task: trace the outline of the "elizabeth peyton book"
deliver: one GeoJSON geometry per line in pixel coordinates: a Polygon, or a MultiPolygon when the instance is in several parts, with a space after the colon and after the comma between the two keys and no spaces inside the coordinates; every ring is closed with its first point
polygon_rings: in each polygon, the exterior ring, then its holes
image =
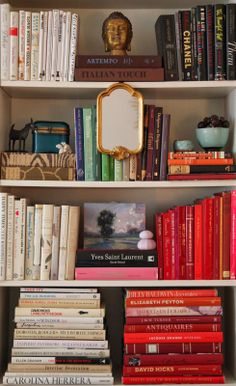
{"type": "Polygon", "coordinates": [[[141,203],[118,203],[113,202],[109,203],[84,203],[84,248],[93,249],[137,249],[137,244],[139,240],[139,233],[145,229],[145,205],[141,203]]]}

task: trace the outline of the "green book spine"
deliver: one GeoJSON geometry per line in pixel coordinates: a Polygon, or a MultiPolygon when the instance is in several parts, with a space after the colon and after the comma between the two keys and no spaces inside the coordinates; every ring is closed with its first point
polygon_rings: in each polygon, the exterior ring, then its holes
{"type": "Polygon", "coordinates": [[[95,179],[95,158],[93,148],[94,150],[94,142],[95,140],[93,130],[93,116],[92,109],[90,108],[83,108],[83,114],[84,136],[84,150],[85,172],[85,180],[88,181],[94,181],[95,179]]]}
{"type": "Polygon", "coordinates": [[[114,162],[114,180],[117,181],[122,181],[123,179],[123,162],[124,161],[120,160],[115,159],[114,162]]]}
{"type": "Polygon", "coordinates": [[[101,181],[101,153],[98,151],[97,146],[97,120],[96,105],[93,105],[92,108],[92,118],[93,136],[93,146],[94,160],[95,160],[94,165],[95,171],[94,169],[95,176],[95,180],[97,181],[101,181]]]}
{"type": "Polygon", "coordinates": [[[114,162],[115,161],[113,157],[109,156],[109,163],[110,177],[110,181],[114,181],[115,180],[114,175],[115,177],[114,162]]]}
{"type": "Polygon", "coordinates": [[[108,181],[110,180],[109,165],[109,155],[102,153],[101,157],[102,163],[101,161],[102,165],[102,181],[108,181]]]}

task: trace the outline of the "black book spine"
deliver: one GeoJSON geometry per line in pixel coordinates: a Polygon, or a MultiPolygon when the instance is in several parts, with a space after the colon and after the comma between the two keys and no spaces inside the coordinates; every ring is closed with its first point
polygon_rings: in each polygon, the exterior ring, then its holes
{"type": "Polygon", "coordinates": [[[226,38],[225,13],[225,5],[220,4],[216,4],[215,6],[214,4],[214,23],[215,29],[214,27],[215,57],[215,80],[225,80],[226,78],[226,51],[225,42],[226,38]]]}
{"type": "Polygon", "coordinates": [[[157,107],[155,108],[154,117],[154,121],[155,119],[154,126],[154,141],[153,160],[153,180],[159,180],[160,157],[161,153],[161,138],[162,118],[163,108],[161,107],[157,107]]]}
{"type": "Polygon", "coordinates": [[[226,67],[227,79],[230,80],[235,80],[236,78],[236,4],[227,4],[226,7],[226,67]]]}
{"type": "Polygon", "coordinates": [[[206,42],[206,10],[205,6],[198,6],[196,7],[197,27],[197,41],[198,63],[198,80],[203,81],[203,80],[207,80],[207,63],[206,42]]]}
{"type": "Polygon", "coordinates": [[[207,70],[208,80],[214,80],[214,55],[213,51],[214,43],[214,10],[212,5],[206,5],[206,28],[207,48],[207,70]]]}
{"type": "Polygon", "coordinates": [[[192,44],[191,23],[191,11],[185,10],[181,12],[182,36],[182,53],[183,51],[182,60],[182,64],[184,80],[188,81],[192,80],[192,44]]]}
{"type": "Polygon", "coordinates": [[[192,42],[191,48],[192,58],[192,80],[194,81],[198,80],[198,64],[197,45],[197,29],[196,12],[196,8],[192,8],[191,11],[191,24],[192,42]]]}
{"type": "Polygon", "coordinates": [[[169,166],[169,170],[171,175],[176,174],[187,174],[204,173],[202,174],[211,173],[235,173],[236,171],[236,165],[172,165],[174,166],[169,166]]]}
{"type": "MultiPolygon", "coordinates": [[[[67,356],[55,356],[55,364],[88,364],[86,365],[95,364],[109,364],[111,363],[110,358],[102,358],[104,357],[99,358],[85,357],[67,356]]],[[[78,327],[79,329],[79,324],[78,327]]]]}
{"type": "Polygon", "coordinates": [[[163,55],[165,78],[166,81],[174,81],[179,80],[178,70],[177,55],[176,39],[175,30],[175,22],[174,15],[161,15],[157,20],[155,27],[157,44],[158,55],[163,55]]]}

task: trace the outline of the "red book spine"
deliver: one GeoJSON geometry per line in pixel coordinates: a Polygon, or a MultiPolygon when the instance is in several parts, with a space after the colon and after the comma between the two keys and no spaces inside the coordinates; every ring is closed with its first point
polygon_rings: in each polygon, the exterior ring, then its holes
{"type": "Polygon", "coordinates": [[[220,278],[219,275],[219,266],[220,246],[220,198],[219,196],[215,196],[213,200],[213,274],[212,278],[216,280],[220,278]]]}
{"type": "Polygon", "coordinates": [[[232,153],[228,152],[221,151],[217,152],[218,151],[206,152],[198,152],[192,151],[194,152],[169,152],[168,155],[168,159],[215,159],[220,158],[218,159],[225,158],[232,158],[232,153]]]}
{"type": "Polygon", "coordinates": [[[220,158],[218,159],[168,159],[168,166],[173,165],[233,165],[233,158],[228,158],[230,159],[224,158],[220,158]]]}
{"type": "Polygon", "coordinates": [[[231,212],[230,208],[231,204],[231,199],[230,192],[224,192],[222,193],[223,199],[223,248],[222,267],[222,271],[223,279],[230,279],[230,222],[231,212]]]}
{"type": "Polygon", "coordinates": [[[214,173],[201,173],[203,174],[195,173],[197,174],[175,175],[169,175],[167,176],[167,180],[235,180],[236,178],[236,173],[217,173],[217,175],[214,173]]]}
{"type": "Polygon", "coordinates": [[[147,150],[147,155],[146,174],[146,180],[151,181],[153,178],[152,173],[153,165],[153,161],[154,141],[154,132],[155,112],[155,107],[154,105],[150,105],[149,107],[148,124],[148,131],[147,150]]]}
{"type": "Polygon", "coordinates": [[[174,343],[179,342],[183,343],[196,342],[202,343],[209,342],[218,342],[223,343],[223,332],[200,332],[192,333],[186,332],[182,333],[177,333],[124,333],[124,344],[135,343],[167,343],[172,342],[174,343]]]}
{"type": "Polygon", "coordinates": [[[230,222],[231,220],[230,229],[230,279],[236,280],[236,191],[234,190],[230,192],[231,194],[231,217],[230,222]]]}
{"type": "Polygon", "coordinates": [[[178,231],[179,247],[178,251],[179,255],[179,267],[180,277],[179,275],[180,280],[182,280],[186,279],[186,213],[185,206],[180,206],[179,209],[179,224],[178,231]]]}
{"type": "Polygon", "coordinates": [[[194,278],[194,248],[193,250],[194,244],[193,245],[194,240],[193,230],[194,225],[193,220],[194,220],[193,211],[193,206],[186,206],[186,279],[191,280],[195,279],[194,278]]]}
{"type": "Polygon", "coordinates": [[[202,273],[202,224],[202,207],[201,203],[194,205],[194,274],[195,280],[200,280],[203,278],[202,273]]]}
{"type": "Polygon", "coordinates": [[[212,289],[208,288],[210,289],[166,289],[162,290],[154,289],[149,290],[143,289],[127,289],[126,292],[126,298],[160,298],[183,297],[181,298],[188,297],[211,297],[218,296],[218,292],[216,289],[212,289]]]}
{"type": "Polygon", "coordinates": [[[170,280],[171,278],[171,229],[170,220],[171,222],[170,215],[170,211],[163,213],[163,251],[164,271],[164,279],[166,280],[170,280]]]}
{"type": "Polygon", "coordinates": [[[188,297],[190,298],[146,298],[140,299],[126,298],[125,303],[126,307],[164,307],[169,306],[173,307],[186,306],[202,306],[221,305],[221,297],[212,297],[194,298],[188,297]]]}
{"type": "Polygon", "coordinates": [[[192,324],[188,323],[184,324],[182,323],[178,323],[180,324],[164,324],[142,325],[125,325],[124,330],[125,333],[147,332],[198,332],[211,331],[213,332],[222,331],[222,326],[220,323],[198,324],[192,324]]]}
{"type": "Polygon", "coordinates": [[[215,323],[221,323],[221,316],[209,316],[201,315],[199,316],[167,316],[145,317],[127,317],[126,320],[126,324],[130,325],[150,324],[150,325],[154,324],[167,323],[215,323]]]}
{"type": "Polygon", "coordinates": [[[183,375],[222,375],[222,369],[220,365],[200,365],[196,364],[192,365],[184,365],[152,366],[130,366],[132,367],[124,366],[123,369],[123,376],[146,376],[150,377],[150,376],[183,375]]]}
{"type": "Polygon", "coordinates": [[[188,316],[186,315],[192,316],[199,315],[222,315],[222,306],[209,306],[171,306],[153,307],[155,306],[149,307],[126,307],[126,317],[134,317],[141,316],[145,317],[164,316],[170,316],[168,315],[175,316],[181,315],[188,316]]]}
{"type": "Polygon", "coordinates": [[[213,275],[213,220],[213,198],[206,198],[202,200],[203,210],[203,279],[209,280],[212,279],[213,275]]]}
{"type": "Polygon", "coordinates": [[[124,348],[125,350],[125,354],[171,354],[169,353],[178,354],[185,354],[208,353],[222,353],[222,343],[218,342],[214,342],[196,343],[192,342],[190,343],[159,343],[147,344],[143,343],[139,344],[136,343],[132,344],[125,344],[124,348]]]}
{"type": "Polygon", "coordinates": [[[163,376],[165,377],[122,377],[122,383],[125,384],[205,384],[209,383],[218,384],[222,384],[226,381],[224,381],[224,376],[186,376],[182,377],[182,376],[171,377],[167,377],[163,376]]]}
{"type": "Polygon", "coordinates": [[[174,210],[170,210],[170,236],[171,234],[170,241],[170,251],[171,257],[170,255],[171,263],[171,279],[173,280],[177,278],[176,275],[175,269],[176,269],[175,248],[175,212],[174,210]]]}
{"type": "Polygon", "coordinates": [[[163,364],[161,365],[172,364],[201,364],[205,363],[210,364],[215,364],[222,365],[224,361],[223,354],[186,354],[176,355],[162,354],[156,355],[152,354],[145,355],[136,354],[132,355],[124,355],[124,366],[145,366],[163,364]]]}
{"type": "Polygon", "coordinates": [[[155,214],[156,230],[157,249],[158,259],[158,267],[159,279],[162,280],[164,279],[163,270],[163,263],[164,265],[163,258],[163,234],[162,215],[158,213],[159,214],[155,214]]]}
{"type": "Polygon", "coordinates": [[[180,278],[180,271],[179,252],[179,247],[180,249],[179,240],[179,209],[177,206],[174,210],[174,255],[174,278],[177,280],[181,279],[180,278]]]}

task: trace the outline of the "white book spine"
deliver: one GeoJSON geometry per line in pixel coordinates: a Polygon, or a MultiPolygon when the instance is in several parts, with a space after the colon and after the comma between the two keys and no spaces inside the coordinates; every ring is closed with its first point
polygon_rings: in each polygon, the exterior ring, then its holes
{"type": "Polygon", "coordinates": [[[80,324],[99,324],[99,325],[103,323],[103,317],[93,317],[95,316],[87,317],[76,317],[75,313],[74,316],[66,316],[62,317],[54,316],[43,316],[41,317],[36,315],[30,316],[16,315],[14,320],[17,324],[19,322],[24,323],[29,323],[33,322],[38,323],[62,323],[66,324],[75,323],[78,325],[78,329],[80,328],[80,324]]]}
{"type": "Polygon", "coordinates": [[[123,181],[129,181],[129,173],[130,171],[129,158],[125,158],[127,159],[123,159],[123,181]]]}
{"type": "Polygon", "coordinates": [[[25,198],[21,198],[20,201],[20,248],[19,255],[16,268],[16,272],[18,275],[18,280],[24,280],[24,276],[25,256],[25,251],[26,247],[25,243],[26,239],[26,209],[27,201],[25,198]]]}
{"type": "Polygon", "coordinates": [[[57,53],[56,70],[56,80],[59,81],[61,80],[61,66],[62,48],[62,35],[63,21],[63,17],[64,13],[61,9],[59,12],[59,19],[58,36],[58,49],[57,53]]]}
{"type": "Polygon", "coordinates": [[[20,207],[21,207],[19,199],[15,199],[15,207],[14,226],[14,247],[13,266],[13,278],[14,280],[18,280],[19,279],[18,268],[18,264],[20,253],[20,244],[21,224],[21,220],[20,207]]]}
{"type": "MultiPolygon", "coordinates": [[[[68,280],[74,280],[75,264],[76,252],[78,247],[79,231],[80,208],[81,207],[75,206],[70,206],[69,211],[68,229],[67,246],[67,250],[66,254],[67,254],[66,262],[65,279],[68,280]]],[[[97,294],[99,297],[100,298],[100,294],[97,294]]],[[[95,296],[94,294],[91,296],[95,296]]]]}
{"type": "Polygon", "coordinates": [[[71,350],[70,348],[65,348],[62,350],[59,348],[44,348],[38,349],[32,348],[34,349],[28,348],[12,348],[11,352],[13,357],[14,356],[48,356],[75,356],[101,358],[109,357],[110,355],[110,350],[108,349],[99,349],[101,350],[93,349],[75,349],[71,350]]]}
{"type": "Polygon", "coordinates": [[[33,271],[34,251],[34,221],[35,223],[34,214],[34,206],[27,206],[26,219],[26,239],[25,270],[25,280],[32,280],[33,278],[33,271]]]}
{"type": "Polygon", "coordinates": [[[6,193],[1,192],[0,195],[0,281],[5,280],[6,276],[6,254],[7,236],[6,232],[7,228],[7,204],[8,198],[6,193]]]}
{"type": "Polygon", "coordinates": [[[70,44],[69,65],[69,71],[68,69],[69,74],[68,79],[70,81],[74,81],[75,62],[76,58],[77,50],[77,42],[79,30],[79,18],[78,14],[74,13],[73,15],[72,13],[71,33],[70,44]]]}
{"type": "Polygon", "coordinates": [[[52,11],[48,11],[48,25],[47,32],[48,30],[47,37],[47,46],[46,50],[47,54],[46,59],[46,80],[49,81],[51,80],[51,75],[52,57],[52,40],[53,22],[53,18],[52,11]]]}
{"type": "Polygon", "coordinates": [[[103,330],[105,325],[101,324],[82,324],[82,323],[78,325],[77,323],[52,323],[48,322],[44,323],[38,323],[35,321],[31,321],[33,322],[22,322],[16,323],[16,328],[29,329],[51,329],[55,330],[55,329],[59,330],[63,329],[72,330],[78,330],[78,328],[81,330],[103,330]]]}
{"type": "Polygon", "coordinates": [[[30,75],[31,69],[31,12],[27,11],[25,13],[25,61],[24,76],[24,80],[30,80],[31,78],[31,73],[30,75]]]}
{"type": "Polygon", "coordinates": [[[59,253],[60,233],[60,225],[61,211],[61,207],[57,206],[54,206],[53,220],[52,237],[52,253],[51,274],[51,280],[57,280],[58,278],[58,271],[59,253]]]}
{"type": "Polygon", "coordinates": [[[24,80],[24,76],[25,60],[25,12],[24,10],[20,10],[19,13],[19,44],[18,61],[19,65],[18,66],[18,79],[20,80],[24,80]]]}
{"type": "Polygon", "coordinates": [[[64,73],[64,66],[65,54],[65,50],[66,32],[66,19],[67,15],[66,12],[63,12],[62,19],[62,40],[61,51],[61,55],[60,72],[61,70],[60,77],[60,81],[64,80],[63,79],[64,73]]]}
{"type": "Polygon", "coordinates": [[[40,16],[39,12],[32,12],[32,19],[31,40],[31,80],[38,80],[39,64],[39,43],[40,23],[40,16]]]}
{"type": "Polygon", "coordinates": [[[10,41],[10,80],[17,80],[18,78],[18,34],[19,28],[18,30],[19,24],[19,15],[17,11],[11,11],[10,14],[10,27],[9,31],[10,41]]]}
{"type": "Polygon", "coordinates": [[[45,11],[44,14],[44,22],[43,39],[43,46],[42,63],[42,80],[45,80],[46,78],[46,69],[47,51],[47,44],[48,26],[48,11],[45,11]]]}
{"type": "MultiPolygon", "coordinates": [[[[21,292],[20,295],[20,299],[86,299],[84,300],[93,299],[100,299],[100,293],[63,293],[33,293],[21,292]]],[[[51,231],[44,230],[45,224],[44,214],[43,212],[42,231],[42,236],[44,239],[44,233],[46,233],[46,237],[48,237],[47,235],[51,231]]],[[[48,225],[48,229],[50,226],[50,221],[49,216],[47,213],[48,225]]],[[[43,250],[42,252],[42,257],[43,255],[43,250]]],[[[41,243],[44,244],[44,241],[41,243]]]]}
{"type": "Polygon", "coordinates": [[[39,46],[38,65],[38,80],[42,80],[43,76],[42,72],[43,70],[43,51],[44,31],[45,17],[45,13],[44,11],[40,11],[39,18],[39,46]]]}
{"type": "Polygon", "coordinates": [[[52,340],[47,339],[47,340],[42,339],[38,340],[32,339],[14,339],[13,342],[13,347],[16,348],[33,348],[31,347],[40,348],[38,347],[47,348],[68,348],[87,349],[85,348],[92,349],[107,349],[108,347],[108,341],[106,340],[99,341],[91,340],[52,340]]]}
{"type": "Polygon", "coordinates": [[[10,60],[9,41],[9,37],[10,15],[10,5],[6,3],[7,4],[1,4],[0,7],[0,14],[1,20],[0,18],[1,24],[0,22],[1,40],[0,50],[1,64],[1,80],[9,80],[9,74],[10,76],[9,68],[10,60]]]}
{"type": "Polygon", "coordinates": [[[13,278],[13,266],[14,246],[14,228],[15,208],[15,198],[13,195],[9,195],[8,197],[8,201],[7,222],[7,253],[6,274],[6,280],[12,280],[13,278]]]}
{"type": "MultiPolygon", "coordinates": [[[[49,280],[50,278],[51,265],[52,253],[52,238],[53,216],[53,205],[48,204],[44,204],[43,206],[42,213],[42,235],[41,256],[41,260],[40,279],[43,280],[49,280]]],[[[21,293],[21,296],[30,296],[37,295],[36,293],[32,294],[28,293],[21,293]]]]}
{"type": "Polygon", "coordinates": [[[98,292],[98,289],[96,288],[60,288],[42,287],[21,287],[20,290],[20,292],[61,292],[65,293],[69,292],[76,293],[94,293],[98,292]]]}
{"type": "Polygon", "coordinates": [[[59,258],[58,281],[59,280],[65,280],[66,260],[67,244],[68,228],[69,210],[69,206],[65,205],[61,205],[61,218],[60,237],[59,258]]]}
{"type": "Polygon", "coordinates": [[[69,11],[67,12],[66,13],[66,19],[65,44],[64,54],[63,71],[63,81],[68,81],[69,60],[70,48],[70,43],[71,25],[71,18],[72,16],[70,11],[69,11]]]}
{"type": "Polygon", "coordinates": [[[52,57],[51,76],[51,80],[54,81],[56,80],[57,60],[58,50],[59,30],[59,10],[53,10],[53,19],[52,38],[52,57]]]}
{"type": "Polygon", "coordinates": [[[11,374],[3,376],[3,384],[22,384],[22,378],[23,378],[24,384],[32,385],[36,384],[45,385],[56,385],[54,384],[61,385],[113,385],[114,381],[113,377],[97,376],[87,376],[87,374],[82,375],[78,373],[77,375],[71,374],[66,374],[64,373],[51,375],[33,374],[24,374],[24,378],[21,373],[15,374],[9,373],[11,374]]]}
{"type": "Polygon", "coordinates": [[[39,280],[40,278],[40,274],[41,254],[41,247],[42,227],[42,210],[43,206],[36,203],[35,208],[35,216],[34,237],[34,254],[33,275],[33,280],[39,280]]]}

